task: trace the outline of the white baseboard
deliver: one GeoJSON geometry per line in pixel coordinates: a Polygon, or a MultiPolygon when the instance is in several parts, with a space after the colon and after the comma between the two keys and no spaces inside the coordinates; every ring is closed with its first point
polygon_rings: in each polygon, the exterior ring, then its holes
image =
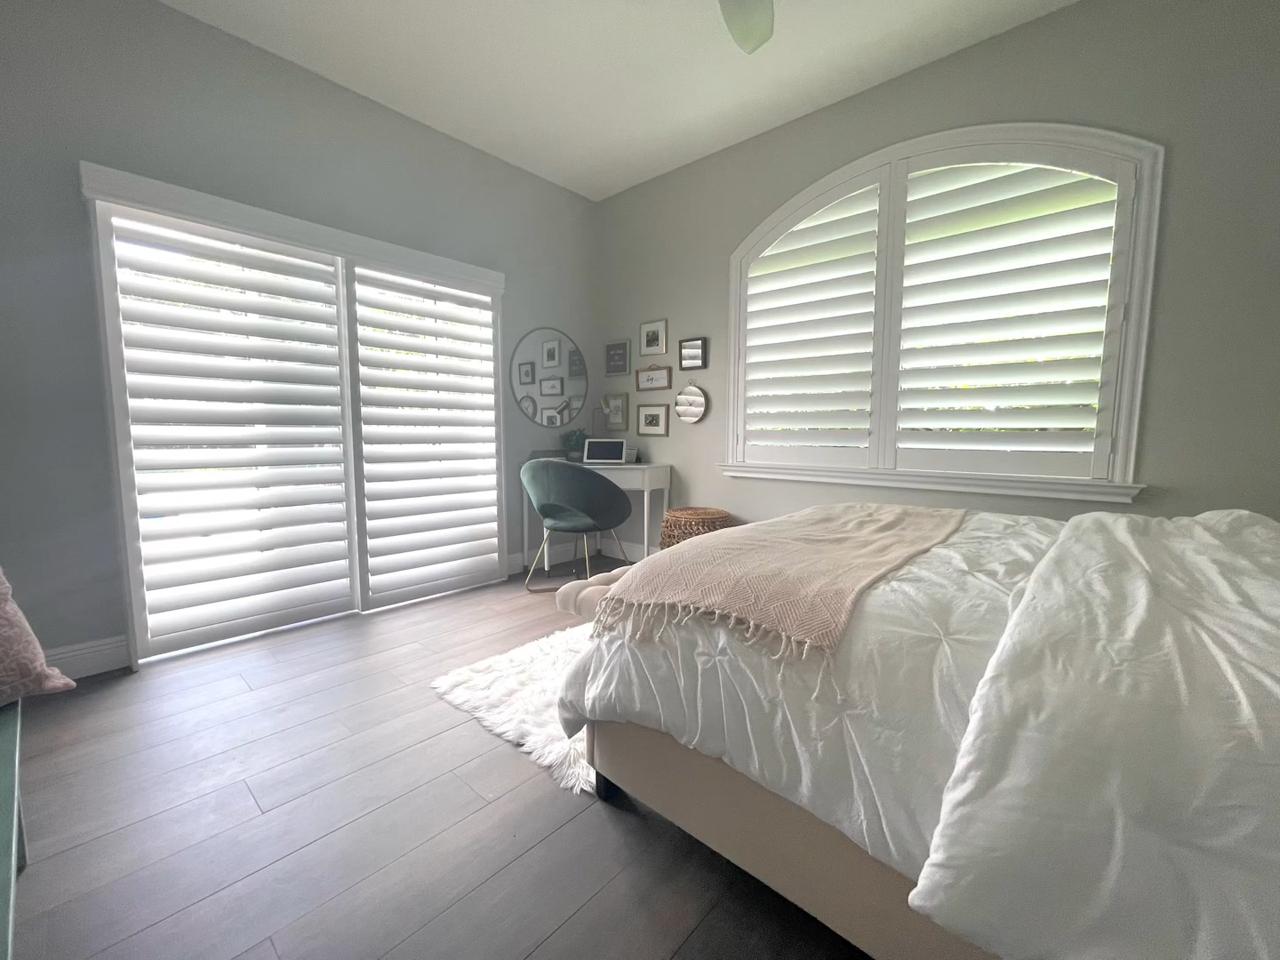
{"type": "MultiPolygon", "coordinates": [[[[550,546],[550,557],[552,564],[570,561],[574,554],[574,544],[570,542],[557,543],[553,542],[550,546]]],[[[601,540],[600,554],[615,559],[623,559],[611,536],[605,535],[601,540]]],[[[622,541],[622,546],[628,561],[634,563],[643,556],[643,544],[622,541]]],[[[507,559],[507,567],[509,574],[521,573],[526,569],[524,560],[519,553],[510,553],[507,559]]],[[[537,544],[530,544],[531,557],[536,548],[537,544]]],[[[651,552],[656,552],[656,545],[651,544],[651,552]]]]}
{"type": "Polygon", "coordinates": [[[45,648],[46,661],[73,679],[78,679],[96,674],[130,666],[130,661],[127,638],[123,635],[71,644],[45,648]]]}
{"type": "MultiPolygon", "coordinates": [[[[45,648],[46,661],[74,680],[130,666],[130,659],[127,638],[122,635],[45,648]]],[[[550,549],[551,563],[569,562],[574,555],[574,542],[552,543],[550,549]]],[[[643,544],[623,541],[622,545],[628,560],[634,564],[643,554],[643,544]]],[[[604,537],[601,541],[600,553],[610,558],[623,559],[611,537],[604,537]]],[[[510,574],[520,573],[525,570],[523,558],[518,552],[507,555],[507,569],[510,574]]],[[[656,550],[656,546],[651,546],[651,551],[656,550]]]]}
{"type": "MultiPolygon", "coordinates": [[[[122,635],[45,648],[46,661],[74,680],[130,666],[130,659],[127,638],[122,635]]],[[[569,562],[574,555],[574,542],[552,542],[550,549],[551,563],[569,562]]],[[[611,536],[602,537],[600,553],[613,559],[623,559],[611,536]]],[[[522,573],[525,569],[523,557],[518,552],[507,555],[507,569],[509,574],[522,573]]],[[[634,563],[643,555],[643,544],[622,541],[627,560],[634,563]]],[[[651,552],[656,551],[656,545],[651,545],[651,552]]]]}

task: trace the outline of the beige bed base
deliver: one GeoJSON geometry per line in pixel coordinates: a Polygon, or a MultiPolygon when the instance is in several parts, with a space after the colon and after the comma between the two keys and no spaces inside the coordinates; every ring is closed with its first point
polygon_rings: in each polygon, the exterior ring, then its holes
{"type": "Polygon", "coordinates": [[[803,909],[877,960],[993,960],[991,955],[948,932],[908,907],[907,898],[913,882],[876,860],[834,828],[789,801],[750,780],[721,761],[687,748],[668,735],[630,723],[593,722],[587,726],[587,751],[591,764],[607,779],[803,909]]]}

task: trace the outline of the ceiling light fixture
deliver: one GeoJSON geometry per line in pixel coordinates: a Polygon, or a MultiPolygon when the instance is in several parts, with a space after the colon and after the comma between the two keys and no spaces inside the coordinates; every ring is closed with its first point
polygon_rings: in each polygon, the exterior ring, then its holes
{"type": "Polygon", "coordinates": [[[747,54],[753,53],[766,43],[773,35],[774,21],[773,0],[719,0],[720,9],[726,25],[735,42],[747,54]]]}

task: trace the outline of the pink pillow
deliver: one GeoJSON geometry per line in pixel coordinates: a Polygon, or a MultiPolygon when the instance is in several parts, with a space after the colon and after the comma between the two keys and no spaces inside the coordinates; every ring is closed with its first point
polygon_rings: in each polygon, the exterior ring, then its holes
{"type": "Polygon", "coordinates": [[[0,706],[26,696],[70,690],[76,686],[75,682],[55,668],[48,666],[42,648],[21,611],[12,598],[12,588],[0,569],[0,706]]]}

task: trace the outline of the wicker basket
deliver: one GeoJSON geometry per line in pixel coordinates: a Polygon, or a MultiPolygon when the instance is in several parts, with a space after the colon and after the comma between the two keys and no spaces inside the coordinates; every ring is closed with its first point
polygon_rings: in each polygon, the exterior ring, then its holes
{"type": "Polygon", "coordinates": [[[660,547],[667,548],[695,536],[724,528],[732,525],[732,518],[728,512],[717,508],[693,507],[667,509],[662,523],[660,547]]]}

